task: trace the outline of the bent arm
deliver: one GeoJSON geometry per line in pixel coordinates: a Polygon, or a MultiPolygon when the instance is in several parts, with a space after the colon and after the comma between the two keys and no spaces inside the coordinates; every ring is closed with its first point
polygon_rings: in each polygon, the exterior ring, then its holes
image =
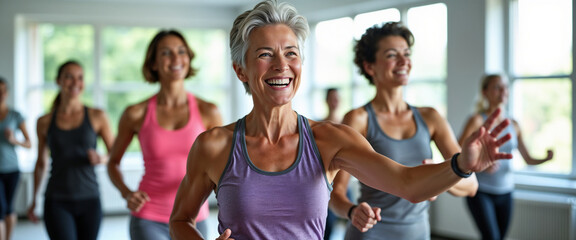
{"type": "Polygon", "coordinates": [[[201,207],[215,187],[214,183],[208,175],[208,168],[214,154],[210,154],[210,147],[205,146],[209,144],[203,144],[202,135],[200,135],[193,145],[188,157],[186,174],[181,183],[176,196],[173,209],[170,218],[169,227],[171,235],[173,239],[202,239],[202,236],[196,228],[196,219],[201,207]]]}
{"type": "Polygon", "coordinates": [[[122,173],[120,169],[120,164],[124,154],[127,148],[131,142],[134,135],[135,134],[132,127],[134,123],[129,117],[126,111],[125,111],[120,120],[118,128],[118,134],[110,149],[109,156],[109,160],[107,165],[107,169],[110,180],[119,191],[124,199],[132,192],[128,187],[124,181],[122,173]]]}
{"type": "Polygon", "coordinates": [[[538,159],[531,156],[523,140],[521,130],[517,122],[513,121],[514,126],[516,131],[517,137],[518,146],[518,150],[526,163],[526,164],[531,165],[536,165],[541,164],[550,160],[553,158],[553,152],[552,150],[548,150],[545,158],[538,159]]]}
{"type": "Polygon", "coordinates": [[[13,140],[15,141],[11,143],[25,148],[31,148],[31,143],[29,135],[26,127],[25,122],[21,122],[18,126],[24,138],[24,140],[23,141],[19,141],[16,139],[13,140]]]}
{"type": "Polygon", "coordinates": [[[333,188],[330,199],[329,206],[332,211],[337,215],[342,218],[348,219],[348,210],[355,205],[351,202],[346,193],[348,188],[350,178],[350,174],[345,171],[339,171],[334,180],[333,184],[333,188]]]}
{"type": "MultiPolygon", "coordinates": [[[[33,195],[32,202],[35,206],[37,195],[43,179],[46,173],[48,162],[48,149],[46,143],[46,135],[48,128],[48,124],[44,121],[38,119],[37,126],[38,148],[38,152],[37,159],[34,170],[33,191],[33,195]]],[[[45,119],[44,117],[40,119],[45,119]]]]}

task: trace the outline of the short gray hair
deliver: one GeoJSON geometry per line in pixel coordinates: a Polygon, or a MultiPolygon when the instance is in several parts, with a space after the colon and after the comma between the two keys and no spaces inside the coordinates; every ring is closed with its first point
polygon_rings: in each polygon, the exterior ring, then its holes
{"type": "MultiPolygon", "coordinates": [[[[252,10],[246,11],[237,17],[234,22],[230,34],[230,43],[231,59],[233,63],[244,68],[246,67],[245,56],[249,46],[249,34],[256,28],[276,24],[284,24],[291,28],[298,39],[298,43],[301,57],[303,60],[303,49],[304,43],[309,33],[309,27],[306,18],[298,14],[296,9],[292,6],[285,2],[279,3],[275,0],[267,0],[257,4],[252,10]]],[[[248,83],[243,83],[247,93],[250,93],[248,83]]]]}

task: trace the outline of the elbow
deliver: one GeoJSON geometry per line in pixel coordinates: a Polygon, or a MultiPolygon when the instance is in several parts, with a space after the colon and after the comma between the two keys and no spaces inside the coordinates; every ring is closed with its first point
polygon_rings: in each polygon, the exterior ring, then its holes
{"type": "Polygon", "coordinates": [[[409,195],[403,197],[403,198],[414,204],[422,202],[427,200],[435,196],[424,196],[420,194],[420,196],[417,194],[411,194],[409,195]]]}

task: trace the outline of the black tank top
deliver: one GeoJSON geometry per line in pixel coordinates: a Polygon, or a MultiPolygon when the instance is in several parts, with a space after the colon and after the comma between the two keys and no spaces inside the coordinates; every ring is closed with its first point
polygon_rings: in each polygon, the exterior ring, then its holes
{"type": "Polygon", "coordinates": [[[74,129],[66,130],[59,129],[56,124],[56,118],[57,110],[53,113],[50,125],[47,134],[47,144],[50,150],[52,163],[51,165],[50,176],[46,189],[46,198],[61,200],[79,200],[99,197],[99,188],[94,168],[94,166],[89,163],[87,151],[96,148],[97,139],[97,135],[89,121],[88,108],[84,106],[84,119],[80,126],[74,129]]]}

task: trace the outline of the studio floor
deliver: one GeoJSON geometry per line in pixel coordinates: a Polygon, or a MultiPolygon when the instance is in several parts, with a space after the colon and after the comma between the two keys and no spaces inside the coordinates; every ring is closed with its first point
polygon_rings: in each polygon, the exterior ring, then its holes
{"type": "MultiPolygon", "coordinates": [[[[104,217],[99,236],[99,240],[129,240],[128,227],[129,215],[125,214],[120,214],[118,215],[108,215],[104,217]]],[[[14,233],[12,240],[49,240],[44,227],[43,223],[34,224],[26,219],[20,219],[14,233]]],[[[215,239],[218,237],[217,228],[217,210],[212,210],[208,221],[208,226],[211,230],[207,239],[215,239]]],[[[344,235],[345,228],[345,224],[343,221],[338,223],[334,230],[330,240],[342,240],[344,235]]],[[[445,238],[437,237],[433,237],[432,240],[451,240],[445,238]]]]}

